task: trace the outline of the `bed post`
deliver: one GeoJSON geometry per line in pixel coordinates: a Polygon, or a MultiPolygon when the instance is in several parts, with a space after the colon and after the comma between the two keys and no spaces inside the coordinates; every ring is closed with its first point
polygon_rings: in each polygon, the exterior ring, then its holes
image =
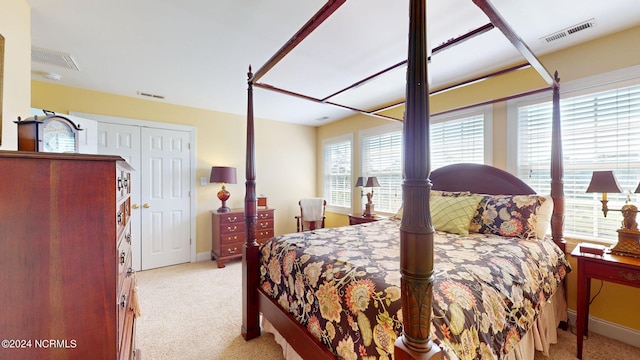
{"type": "Polygon", "coordinates": [[[257,290],[259,278],[258,260],[259,250],[256,240],[257,208],[255,158],[255,136],[253,112],[253,74],[249,66],[248,79],[247,131],[246,148],[246,181],[245,206],[244,210],[246,234],[246,241],[243,247],[242,278],[243,295],[242,298],[242,309],[243,313],[241,333],[245,340],[250,340],[260,335],[258,300],[258,295],[257,290]]]}
{"type": "Polygon", "coordinates": [[[554,204],[553,214],[551,220],[552,240],[566,253],[566,242],[563,236],[564,214],[563,170],[561,122],[560,115],[560,105],[559,82],[560,80],[557,70],[554,75],[556,85],[553,88],[553,102],[552,125],[552,139],[551,150],[552,154],[551,163],[551,194],[554,204]]]}
{"type": "Polygon", "coordinates": [[[429,149],[429,117],[427,59],[426,0],[410,0],[410,16],[406,97],[406,107],[403,131],[404,137],[404,179],[402,184],[404,213],[400,227],[400,262],[402,301],[403,334],[396,340],[394,354],[396,360],[407,359],[442,359],[441,349],[432,342],[430,330],[431,326],[434,255],[434,231],[429,210],[429,200],[431,184],[428,178],[430,170],[429,149]]]}

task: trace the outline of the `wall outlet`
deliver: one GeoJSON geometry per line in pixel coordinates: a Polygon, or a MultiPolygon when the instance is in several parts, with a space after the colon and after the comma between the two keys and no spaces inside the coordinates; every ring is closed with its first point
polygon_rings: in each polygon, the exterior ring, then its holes
{"type": "Polygon", "coordinates": [[[207,178],[205,177],[201,177],[200,181],[201,185],[201,186],[205,186],[209,183],[207,178]]]}

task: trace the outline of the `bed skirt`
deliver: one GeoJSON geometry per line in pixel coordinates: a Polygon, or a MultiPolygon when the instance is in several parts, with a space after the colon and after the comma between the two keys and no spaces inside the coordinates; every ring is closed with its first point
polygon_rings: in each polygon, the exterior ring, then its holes
{"type": "MultiPolygon", "coordinates": [[[[535,355],[535,351],[539,351],[548,357],[550,345],[557,343],[557,330],[558,324],[562,321],[567,321],[567,310],[566,297],[564,291],[564,287],[560,286],[551,298],[546,302],[541,305],[540,312],[534,325],[523,337],[516,347],[503,359],[508,360],[533,360],[535,355]]],[[[266,318],[262,317],[262,331],[273,334],[276,342],[282,347],[284,356],[286,360],[303,360],[270,323],[266,318]]],[[[448,359],[451,360],[459,360],[457,359],[448,359]]]]}

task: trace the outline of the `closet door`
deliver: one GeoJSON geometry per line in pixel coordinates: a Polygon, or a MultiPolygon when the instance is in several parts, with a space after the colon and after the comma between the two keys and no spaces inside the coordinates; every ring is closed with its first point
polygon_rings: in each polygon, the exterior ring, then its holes
{"type": "Polygon", "coordinates": [[[131,192],[131,230],[132,240],[131,244],[132,252],[132,265],[134,269],[141,270],[141,245],[142,239],[141,226],[140,191],[142,183],[140,169],[141,164],[140,131],[141,127],[137,126],[115,124],[99,122],[98,127],[98,154],[107,154],[118,155],[125,159],[134,169],[131,173],[131,181],[132,185],[131,192]]]}
{"type": "Polygon", "coordinates": [[[100,121],[98,128],[98,152],[102,154],[113,154],[122,156],[136,170],[132,172],[132,217],[131,222],[133,267],[137,270],[145,270],[187,262],[191,261],[190,154],[189,133],[185,131],[109,123],[100,121]]]}
{"type": "Polygon", "coordinates": [[[190,261],[190,244],[191,240],[190,227],[191,216],[190,211],[190,158],[189,133],[181,131],[152,128],[142,128],[141,139],[141,154],[143,161],[140,171],[143,183],[141,198],[142,204],[142,231],[144,238],[142,245],[142,268],[146,269],[182,263],[190,261]]]}

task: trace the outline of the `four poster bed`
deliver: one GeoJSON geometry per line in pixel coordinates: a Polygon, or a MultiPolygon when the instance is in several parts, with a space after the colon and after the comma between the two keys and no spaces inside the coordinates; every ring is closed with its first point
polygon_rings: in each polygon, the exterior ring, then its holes
{"type": "MultiPolygon", "coordinates": [[[[567,319],[563,280],[570,268],[565,256],[562,234],[563,204],[558,78],[551,77],[485,1],[473,0],[549,83],[554,95],[551,196],[543,196],[507,172],[486,165],[456,164],[429,172],[429,132],[425,0],[411,0],[406,105],[404,124],[404,156],[403,209],[392,219],[353,226],[282,235],[258,245],[256,241],[257,208],[252,88],[257,76],[249,72],[245,214],[247,241],[243,248],[243,312],[242,335],[248,340],[261,335],[260,316],[264,319],[263,328],[274,333],[289,357],[306,359],[359,358],[381,359],[438,358],[442,355],[450,359],[533,359],[534,348],[546,352],[559,322],[567,319]],[[550,222],[551,236],[546,235],[550,222]]],[[[283,54],[276,54],[271,60],[282,58],[283,54]]]]}

